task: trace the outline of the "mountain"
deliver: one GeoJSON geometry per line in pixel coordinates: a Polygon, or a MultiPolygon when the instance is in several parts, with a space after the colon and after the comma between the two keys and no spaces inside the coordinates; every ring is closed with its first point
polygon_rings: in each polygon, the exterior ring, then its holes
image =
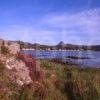
{"type": "Polygon", "coordinates": [[[62,41],[57,45],[63,46],[67,45],[62,41]]]}
{"type": "Polygon", "coordinates": [[[87,50],[100,51],[100,45],[89,45],[91,46],[83,45],[76,45],[70,44],[66,44],[62,41],[60,42],[56,45],[54,46],[53,44],[52,46],[40,44],[38,43],[34,43],[34,44],[26,42],[18,41],[12,41],[14,42],[18,42],[16,43],[20,44],[21,49],[26,48],[27,49],[32,48],[37,50],[41,50],[39,49],[44,50],[49,50],[47,49],[56,50],[62,49],[67,50],[87,50]]]}

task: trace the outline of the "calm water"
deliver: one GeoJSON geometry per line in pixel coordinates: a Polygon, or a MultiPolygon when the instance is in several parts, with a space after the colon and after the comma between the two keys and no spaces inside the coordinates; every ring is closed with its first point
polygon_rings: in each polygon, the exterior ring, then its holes
{"type": "Polygon", "coordinates": [[[42,58],[50,58],[48,59],[57,58],[62,58],[64,61],[71,62],[78,64],[81,66],[88,67],[96,67],[100,68],[100,52],[92,51],[38,51],[40,50],[34,51],[31,50],[27,51],[21,51],[27,54],[31,54],[33,57],[42,58]],[[88,57],[92,59],[75,59],[67,58],[67,56],[75,56],[84,57],[88,57]]]}

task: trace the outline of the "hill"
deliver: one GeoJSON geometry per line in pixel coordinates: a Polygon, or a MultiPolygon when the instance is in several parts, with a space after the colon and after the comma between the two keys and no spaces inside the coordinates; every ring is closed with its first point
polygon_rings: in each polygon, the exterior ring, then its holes
{"type": "Polygon", "coordinates": [[[60,50],[58,49],[65,50],[87,50],[100,51],[100,45],[88,45],[90,46],[86,45],[78,45],[70,44],[66,44],[62,41],[56,45],[50,45],[52,46],[48,45],[45,45],[37,43],[32,44],[32,43],[25,42],[19,41],[15,41],[20,45],[21,49],[25,48],[28,49],[32,48],[30,49],[43,50],[60,50]]]}

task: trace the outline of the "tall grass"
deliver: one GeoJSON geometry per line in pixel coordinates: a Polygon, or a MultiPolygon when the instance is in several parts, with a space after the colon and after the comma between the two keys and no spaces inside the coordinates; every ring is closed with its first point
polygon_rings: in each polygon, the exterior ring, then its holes
{"type": "Polygon", "coordinates": [[[51,62],[50,62],[47,60],[41,60],[41,65],[46,71],[47,69],[47,73],[51,72],[51,73],[55,71],[55,72],[57,76],[57,81],[55,83],[55,87],[64,94],[66,94],[66,96],[68,99],[69,100],[99,100],[100,98],[100,69],[92,68],[80,68],[74,65],[73,66],[69,65],[65,65],[57,63],[51,62]]]}

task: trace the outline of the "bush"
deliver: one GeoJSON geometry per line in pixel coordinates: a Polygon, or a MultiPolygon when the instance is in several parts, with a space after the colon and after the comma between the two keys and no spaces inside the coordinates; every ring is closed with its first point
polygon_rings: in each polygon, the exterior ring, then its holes
{"type": "Polygon", "coordinates": [[[9,49],[7,47],[3,46],[1,46],[1,53],[5,55],[10,53],[9,49]]]}
{"type": "Polygon", "coordinates": [[[5,65],[0,61],[0,73],[4,73],[3,72],[5,68],[5,65]]]}

